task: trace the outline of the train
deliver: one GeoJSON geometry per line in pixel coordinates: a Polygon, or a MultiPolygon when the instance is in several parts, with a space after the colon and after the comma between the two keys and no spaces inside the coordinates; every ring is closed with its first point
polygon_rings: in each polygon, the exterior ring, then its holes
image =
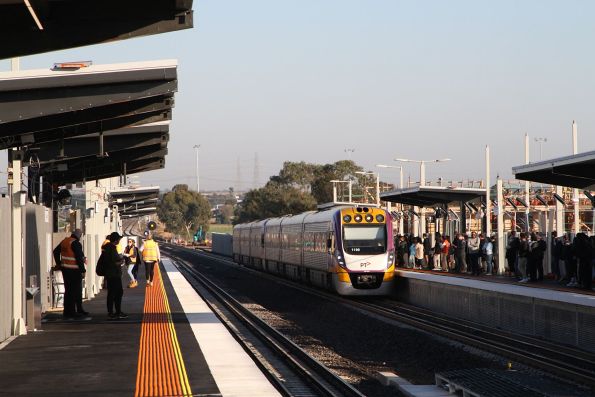
{"type": "Polygon", "coordinates": [[[236,263],[310,284],[347,296],[390,295],[395,281],[395,251],[391,215],[386,210],[370,206],[345,205],[326,208],[318,210],[235,225],[233,231],[233,258],[236,263]]]}

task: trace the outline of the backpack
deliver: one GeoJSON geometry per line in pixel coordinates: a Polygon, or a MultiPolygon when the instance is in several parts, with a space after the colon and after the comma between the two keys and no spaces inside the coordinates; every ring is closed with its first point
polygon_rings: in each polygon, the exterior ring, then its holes
{"type": "Polygon", "coordinates": [[[105,276],[105,274],[107,266],[106,259],[104,253],[102,252],[98,260],[96,267],[96,274],[99,276],[105,276]]]}

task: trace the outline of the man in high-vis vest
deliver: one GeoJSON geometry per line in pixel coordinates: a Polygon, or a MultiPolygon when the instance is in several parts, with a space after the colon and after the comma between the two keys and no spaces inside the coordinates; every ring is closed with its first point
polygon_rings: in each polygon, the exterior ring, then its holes
{"type": "Polygon", "coordinates": [[[154,268],[156,262],[157,264],[160,260],[160,253],[158,245],[153,239],[151,234],[149,234],[140,249],[145,267],[148,287],[153,285],[153,280],[154,268]]]}
{"type": "Polygon", "coordinates": [[[54,258],[57,269],[62,271],[64,283],[64,301],[63,317],[66,319],[79,319],[90,315],[83,309],[82,302],[82,282],[86,273],[85,264],[86,258],[85,258],[80,240],[82,233],[81,229],[77,229],[72,232],[71,236],[64,239],[53,251],[54,258]]]}

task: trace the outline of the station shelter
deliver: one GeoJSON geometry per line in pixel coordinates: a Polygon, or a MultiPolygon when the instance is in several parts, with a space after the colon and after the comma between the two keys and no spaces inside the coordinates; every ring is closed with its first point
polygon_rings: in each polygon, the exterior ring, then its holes
{"type": "Polygon", "coordinates": [[[57,304],[52,249],[76,228],[81,228],[84,234],[82,241],[88,267],[84,287],[85,297],[92,298],[102,287],[94,269],[104,237],[114,230],[122,233],[122,216],[151,212],[155,208],[157,188],[152,188],[150,195],[135,201],[133,210],[129,204],[133,195],[120,192],[119,200],[112,197],[111,191],[121,191],[128,175],[164,168],[174,99],[178,86],[176,60],[164,60],[95,66],[89,61],[59,62],[44,69],[20,71],[18,57],[51,51],[191,28],[193,24],[192,1],[158,0],[149,3],[138,1],[91,1],[83,3],[73,1],[39,0],[26,7],[21,1],[0,2],[0,36],[5,38],[0,49],[0,59],[12,58],[13,71],[0,73],[0,149],[8,152],[8,188],[0,197],[0,229],[6,231],[0,243],[0,341],[40,327],[40,313],[57,304]]]}

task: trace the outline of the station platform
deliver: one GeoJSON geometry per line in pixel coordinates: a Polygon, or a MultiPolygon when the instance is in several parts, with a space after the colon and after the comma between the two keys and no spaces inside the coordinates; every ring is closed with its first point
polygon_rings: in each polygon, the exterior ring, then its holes
{"type": "Polygon", "coordinates": [[[551,280],[529,283],[518,283],[516,278],[503,276],[474,276],[467,274],[440,272],[399,268],[397,272],[396,298],[408,304],[442,313],[446,316],[482,324],[486,326],[508,331],[512,334],[522,334],[589,351],[595,352],[595,336],[591,331],[595,326],[595,294],[591,291],[564,287],[551,280]]]}
{"type": "Polygon", "coordinates": [[[397,268],[397,270],[401,276],[406,277],[422,279],[435,280],[454,285],[467,286],[480,289],[497,290],[506,291],[507,293],[533,297],[537,298],[595,307],[595,290],[587,290],[578,288],[568,287],[564,284],[560,284],[556,281],[552,279],[545,279],[540,281],[524,283],[519,283],[516,277],[504,275],[483,275],[476,276],[466,273],[455,273],[430,270],[397,268]]]}
{"type": "MultiPolygon", "coordinates": [[[[146,286],[144,269],[139,269],[139,284],[137,288],[125,288],[122,309],[129,317],[125,319],[112,320],[108,318],[106,304],[107,291],[103,290],[94,299],[84,302],[85,310],[90,312],[90,318],[65,321],[59,312],[45,314],[41,330],[7,341],[0,348],[0,395],[41,396],[71,395],[148,396],[275,396],[280,395],[229,332],[168,258],[164,258],[162,266],[156,267],[153,286],[146,286]]],[[[123,284],[127,285],[128,275],[123,273],[123,284]]]]}

